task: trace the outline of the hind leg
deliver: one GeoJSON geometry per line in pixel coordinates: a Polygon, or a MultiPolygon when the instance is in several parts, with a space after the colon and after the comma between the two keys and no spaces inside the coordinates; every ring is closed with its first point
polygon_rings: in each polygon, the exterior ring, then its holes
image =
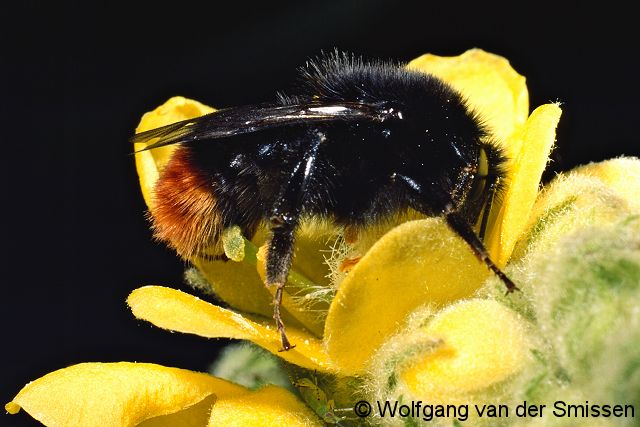
{"type": "Polygon", "coordinates": [[[295,239],[295,232],[299,224],[300,217],[306,196],[312,190],[313,176],[316,170],[316,162],[319,144],[324,140],[324,136],[319,132],[313,132],[309,137],[312,141],[303,157],[296,165],[292,171],[286,183],[281,190],[271,212],[270,222],[271,226],[271,239],[269,243],[266,264],[266,286],[275,287],[274,304],[274,319],[282,340],[282,352],[294,347],[287,338],[281,316],[282,296],[292,261],[295,239]]]}

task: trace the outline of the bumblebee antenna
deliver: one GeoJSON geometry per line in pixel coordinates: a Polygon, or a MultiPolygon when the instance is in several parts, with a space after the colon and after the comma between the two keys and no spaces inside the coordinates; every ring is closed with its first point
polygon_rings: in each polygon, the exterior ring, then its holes
{"type": "Polygon", "coordinates": [[[489,180],[490,182],[488,186],[488,195],[483,208],[481,221],[479,233],[478,235],[481,241],[484,241],[487,226],[490,213],[498,183],[496,175],[492,175],[489,180]]]}

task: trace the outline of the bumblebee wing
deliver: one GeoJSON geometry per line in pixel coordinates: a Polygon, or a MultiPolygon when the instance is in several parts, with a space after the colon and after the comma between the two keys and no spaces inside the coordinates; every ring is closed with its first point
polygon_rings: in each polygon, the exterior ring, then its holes
{"type": "Polygon", "coordinates": [[[162,127],[137,134],[129,140],[134,143],[148,143],[157,138],[158,139],[140,151],[144,151],[168,145],[196,141],[220,139],[237,135],[256,132],[271,128],[286,126],[308,124],[320,122],[365,120],[382,121],[392,117],[401,117],[397,111],[382,103],[338,102],[325,103],[317,102],[304,103],[306,104],[280,105],[265,104],[254,106],[237,107],[224,109],[199,117],[178,122],[162,127]]]}

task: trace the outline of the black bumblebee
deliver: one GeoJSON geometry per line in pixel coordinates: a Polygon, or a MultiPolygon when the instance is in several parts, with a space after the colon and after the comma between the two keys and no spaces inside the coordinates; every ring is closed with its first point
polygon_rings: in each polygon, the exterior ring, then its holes
{"type": "Polygon", "coordinates": [[[251,238],[262,222],[271,230],[266,263],[266,286],[275,286],[274,317],[282,339],[283,351],[292,348],[286,336],[280,314],[281,298],[291,264],[296,230],[303,216],[321,216],[355,230],[410,209],[432,216],[444,217],[451,229],[466,241],[475,254],[513,291],[517,287],[490,259],[482,241],[492,200],[500,188],[503,172],[504,156],[479,118],[467,105],[463,97],[447,84],[432,75],[410,71],[397,64],[378,61],[368,62],[354,56],[335,53],[311,62],[301,69],[299,94],[279,95],[274,103],[230,108],[135,135],[131,142],[149,144],[145,150],[173,144],[180,144],[159,177],[154,192],[155,200],[152,221],[156,237],[169,243],[182,257],[205,256],[207,249],[218,244],[223,228],[239,225],[247,238],[251,238]],[[480,237],[471,227],[480,222],[480,237]]]}

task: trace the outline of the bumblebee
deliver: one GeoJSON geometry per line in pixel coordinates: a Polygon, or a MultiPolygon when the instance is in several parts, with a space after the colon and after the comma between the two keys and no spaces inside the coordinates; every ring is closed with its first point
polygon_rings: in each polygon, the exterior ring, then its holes
{"type": "Polygon", "coordinates": [[[134,135],[131,142],[147,144],[145,151],[172,144],[180,144],[159,176],[154,190],[155,206],[151,215],[155,237],[170,244],[185,259],[204,255],[207,249],[219,243],[224,228],[237,224],[250,239],[262,223],[270,229],[266,262],[266,286],[275,287],[273,314],[285,351],[293,347],[287,338],[280,312],[282,294],[291,265],[296,231],[303,216],[322,217],[347,228],[358,229],[411,209],[432,217],[443,217],[450,228],[466,242],[478,258],[502,280],[509,292],[518,288],[491,260],[482,242],[485,232],[491,204],[503,181],[505,156],[478,115],[452,87],[432,75],[411,71],[395,63],[379,61],[368,62],[353,55],[334,53],[307,63],[300,71],[300,81],[295,95],[279,94],[274,102],[226,109],[134,135]],[[472,227],[478,223],[480,231],[477,235],[472,227]]]}

